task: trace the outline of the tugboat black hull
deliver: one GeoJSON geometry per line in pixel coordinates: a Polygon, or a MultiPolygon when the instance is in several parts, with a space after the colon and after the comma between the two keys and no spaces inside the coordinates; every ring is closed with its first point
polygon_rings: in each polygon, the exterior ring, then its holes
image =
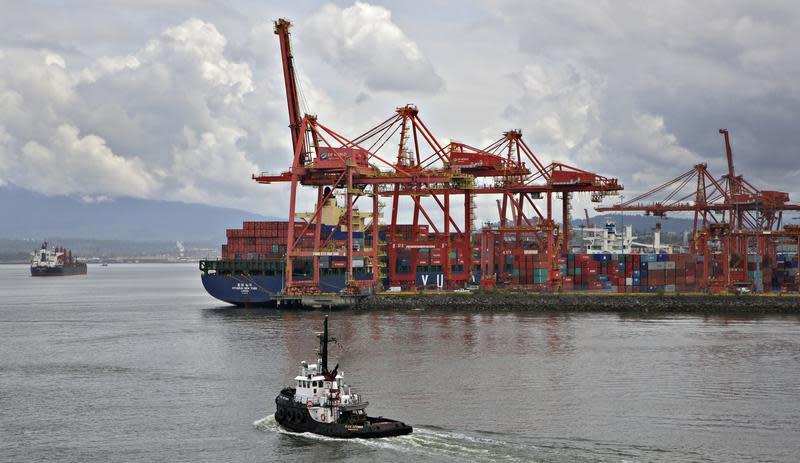
{"type": "Polygon", "coordinates": [[[275,415],[276,421],[283,427],[291,431],[300,433],[307,432],[337,438],[377,438],[398,436],[412,433],[413,428],[399,421],[380,417],[367,417],[367,422],[362,426],[355,427],[337,423],[323,423],[313,419],[305,405],[298,403],[287,397],[280,395],[276,399],[277,409],[275,415]]]}

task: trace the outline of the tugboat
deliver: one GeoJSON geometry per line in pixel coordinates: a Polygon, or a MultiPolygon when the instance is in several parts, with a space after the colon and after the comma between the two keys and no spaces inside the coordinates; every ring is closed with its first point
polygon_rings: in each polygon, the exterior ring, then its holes
{"type": "Polygon", "coordinates": [[[275,420],[283,427],[293,432],[308,432],[335,438],[375,438],[397,436],[412,433],[413,428],[400,421],[381,417],[371,417],[366,414],[368,403],[343,382],[343,374],[336,365],[332,371],[328,371],[328,343],[336,340],[328,337],[328,319],[326,315],[323,326],[323,332],[318,334],[320,341],[318,364],[312,364],[302,361],[299,375],[295,377],[295,387],[285,387],[276,398],[275,420]]]}

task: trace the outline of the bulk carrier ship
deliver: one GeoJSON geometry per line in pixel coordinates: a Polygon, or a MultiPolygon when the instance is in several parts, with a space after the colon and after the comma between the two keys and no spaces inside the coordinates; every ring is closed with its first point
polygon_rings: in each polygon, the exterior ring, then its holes
{"type": "Polygon", "coordinates": [[[58,276],[81,275],[87,274],[87,264],[79,261],[72,254],[71,250],[66,249],[59,247],[52,249],[48,248],[48,243],[44,242],[40,249],[31,253],[32,258],[30,269],[32,276],[58,276]]]}

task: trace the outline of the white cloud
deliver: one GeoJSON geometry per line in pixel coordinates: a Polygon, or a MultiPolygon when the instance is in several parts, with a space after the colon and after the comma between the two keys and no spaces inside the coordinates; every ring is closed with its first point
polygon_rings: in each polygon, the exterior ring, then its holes
{"type": "MultiPolygon", "coordinates": [[[[410,15],[417,7],[398,4],[389,8],[361,2],[313,9],[281,8],[294,21],[293,40],[304,96],[321,122],[348,137],[360,133],[405,103],[419,103],[422,117],[437,137],[482,146],[508,128],[521,128],[527,142],[544,161],[558,160],[619,178],[630,191],[644,189],[691,168],[692,163],[708,160],[714,170],[723,157],[717,127],[731,128],[738,171],[756,179],[769,179],[798,197],[796,147],[800,142],[796,121],[800,115],[800,67],[794,35],[800,24],[800,11],[790,2],[719,5],[682,1],[665,4],[612,4],[569,1],[536,4],[515,0],[463,4],[455,15],[450,5],[426,3],[426,16],[410,15]]],[[[158,8],[159,22],[142,13],[148,6],[121,6],[115,13],[94,12],[92,18],[52,6],[40,7],[36,16],[19,7],[5,16],[9,32],[0,41],[0,183],[28,184],[23,147],[41,163],[50,156],[76,178],[60,186],[25,186],[92,197],[126,194],[240,207],[285,216],[287,189],[284,185],[258,186],[249,177],[259,170],[282,171],[288,166],[290,156],[284,92],[276,37],[272,34],[271,7],[233,4],[223,6],[193,5],[199,19],[186,19],[186,8],[158,8]],[[59,127],[74,127],[76,144],[96,155],[100,166],[114,166],[118,158],[132,161],[133,175],[101,190],[91,187],[101,168],[71,169],[78,161],[57,149],[59,127]]],[[[494,216],[493,200],[481,204],[481,211],[494,216]]]]}
{"type": "MultiPolygon", "coordinates": [[[[245,144],[256,149],[275,148],[260,138],[261,132],[271,124],[262,122],[263,111],[254,109],[248,99],[253,98],[262,102],[276,99],[275,88],[255,83],[249,64],[229,59],[226,55],[226,38],[211,24],[194,18],[165,30],[159,38],[150,40],[133,53],[101,57],[82,69],[71,69],[64,58],[52,52],[21,49],[4,53],[0,81],[0,121],[4,129],[0,138],[0,182],[13,184],[47,194],[72,194],[87,198],[122,196],[180,200],[228,206],[246,206],[247,197],[264,191],[249,178],[260,169],[243,148],[245,144]]],[[[271,207],[262,207],[268,213],[271,207]]]]}
{"type": "Polygon", "coordinates": [[[333,65],[337,72],[345,73],[374,91],[395,91],[410,90],[422,92],[433,92],[442,89],[443,82],[417,44],[402,31],[392,20],[391,11],[384,7],[356,1],[352,6],[343,9],[330,3],[326,5],[304,23],[302,41],[315,44],[312,49],[333,65]]]}
{"type": "Polygon", "coordinates": [[[139,197],[147,197],[153,194],[156,187],[156,181],[137,157],[125,157],[114,154],[108,147],[103,139],[94,135],[80,136],[79,131],[76,127],[64,124],[56,128],[49,139],[38,141],[29,141],[22,146],[21,153],[15,167],[15,182],[23,186],[46,194],[101,193],[139,197]]]}
{"type": "Polygon", "coordinates": [[[606,84],[603,78],[593,70],[577,63],[541,56],[536,60],[524,65],[514,76],[519,89],[517,100],[505,110],[506,117],[521,126],[526,143],[538,153],[542,162],[547,163],[553,161],[583,164],[599,160],[598,138],[600,134],[600,107],[605,94],[606,84]]]}

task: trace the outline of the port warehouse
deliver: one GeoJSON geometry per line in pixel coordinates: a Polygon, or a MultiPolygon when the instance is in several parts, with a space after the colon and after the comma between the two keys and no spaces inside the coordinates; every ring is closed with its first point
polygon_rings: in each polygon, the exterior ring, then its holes
{"type": "Polygon", "coordinates": [[[385,120],[357,137],[349,139],[300,108],[288,21],[280,19],[274,25],[280,43],[293,155],[288,171],[253,174],[255,182],[289,186],[288,220],[279,222],[247,222],[242,229],[229,230],[221,261],[200,263],[206,273],[280,273],[285,293],[318,293],[321,276],[344,273],[345,291],[356,294],[386,289],[461,288],[472,286],[546,291],[589,290],[625,292],[732,291],[745,287],[758,291],[796,291],[800,227],[783,224],[783,212],[800,211],[800,205],[790,202],[787,193],[759,189],[735,172],[728,130],[721,129],[729,172],[715,177],[704,164],[695,165],[687,172],[623,203],[597,207],[597,211],[636,212],[664,217],[675,213],[695,216],[687,253],[664,253],[655,245],[650,253],[624,252],[571,253],[569,220],[573,197],[584,194],[597,203],[619,196],[624,187],[617,179],[554,161],[547,164],[525,143],[520,129],[504,131],[496,141],[481,149],[456,141],[444,145],[423,120],[416,105],[400,106],[385,120]],[[476,228],[475,197],[497,197],[497,216],[491,223],[476,228]],[[310,211],[300,211],[299,188],[315,189],[317,198],[310,211]],[[399,223],[400,210],[411,211],[411,224],[399,223]],[[561,224],[554,219],[555,209],[561,209],[561,224]]]}
{"type": "MultiPolygon", "coordinates": [[[[658,292],[692,292],[701,290],[705,270],[704,257],[690,254],[647,254],[563,253],[557,259],[559,289],[565,291],[586,290],[625,293],[658,292]]],[[[222,260],[214,263],[213,270],[233,274],[277,275],[285,272],[287,221],[275,222],[245,222],[242,229],[227,229],[228,241],[222,247],[222,260]]],[[[495,254],[493,269],[496,286],[511,289],[547,291],[555,288],[548,284],[548,260],[536,249],[522,247],[502,249],[496,242],[494,248],[486,250],[495,254]]],[[[732,269],[732,274],[745,271],[749,282],[760,280],[764,291],[791,291],[797,287],[797,253],[789,251],[767,256],[751,255],[732,269]]],[[[461,249],[448,252],[443,248],[419,248],[414,283],[401,288],[405,290],[435,290],[460,288],[444,278],[444,262],[449,261],[451,274],[463,272],[464,260],[461,249]],[[431,277],[423,281],[425,274],[431,277]]],[[[318,257],[319,273],[341,273],[348,263],[346,257],[337,251],[322,251],[318,257]]],[[[321,226],[323,240],[331,240],[331,249],[340,248],[346,240],[346,233],[334,226],[321,226]]],[[[313,258],[297,261],[293,274],[298,281],[309,281],[313,274],[313,258]]],[[[368,259],[357,258],[353,260],[353,278],[370,278],[373,270],[368,259]]],[[[372,235],[368,232],[354,232],[355,249],[372,247],[372,235]]],[[[477,286],[481,280],[481,266],[477,264],[471,268],[469,282],[477,286]]],[[[715,259],[710,266],[709,279],[722,275],[722,265],[715,259]]],[[[398,259],[398,272],[410,273],[409,259],[398,259]]],[[[379,246],[385,246],[386,228],[384,224],[379,231],[379,246]]],[[[479,247],[473,247],[473,262],[484,260],[479,247]]],[[[413,234],[410,226],[402,226],[400,237],[407,238],[413,234]]],[[[379,270],[385,277],[387,260],[385,254],[379,263],[379,270]]],[[[307,232],[301,240],[312,246],[314,234],[307,232]]],[[[419,225],[417,236],[428,236],[427,225],[419,225]]],[[[390,282],[382,277],[381,286],[388,287],[390,282]]],[[[294,227],[299,232],[303,224],[297,222],[294,227]]],[[[477,233],[473,241],[480,241],[477,233]]]]}

